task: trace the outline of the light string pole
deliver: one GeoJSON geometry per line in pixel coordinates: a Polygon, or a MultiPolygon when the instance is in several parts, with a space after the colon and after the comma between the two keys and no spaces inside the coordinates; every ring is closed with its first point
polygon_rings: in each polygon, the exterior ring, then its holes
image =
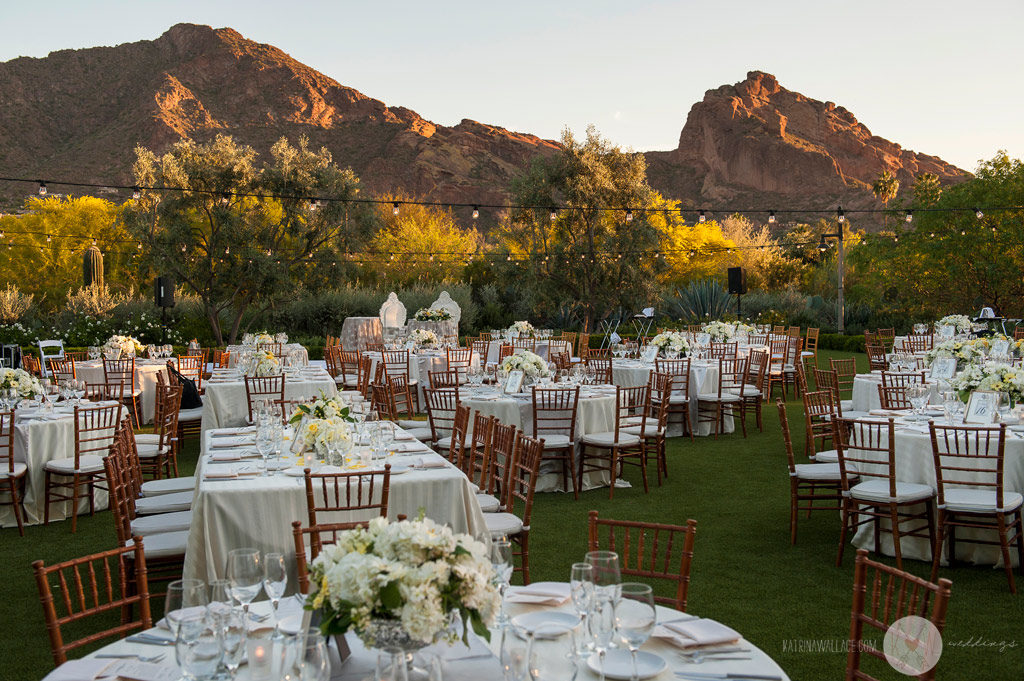
{"type": "Polygon", "coordinates": [[[826,252],[829,247],[827,239],[837,239],[837,274],[838,284],[837,307],[837,327],[839,335],[845,334],[844,275],[844,234],[845,214],[841,206],[837,210],[837,219],[838,227],[835,233],[822,233],[818,247],[819,251],[826,252]]]}

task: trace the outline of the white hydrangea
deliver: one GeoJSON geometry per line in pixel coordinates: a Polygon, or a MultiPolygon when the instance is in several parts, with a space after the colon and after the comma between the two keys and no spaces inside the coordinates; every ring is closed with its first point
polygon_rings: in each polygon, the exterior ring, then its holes
{"type": "Polygon", "coordinates": [[[689,351],[689,343],[684,335],[679,332],[672,331],[660,333],[653,337],[648,344],[659,348],[659,352],[663,352],[669,350],[673,350],[680,353],[685,353],[689,351]]]}
{"type": "Polygon", "coordinates": [[[16,390],[19,396],[24,399],[41,398],[44,392],[39,380],[27,372],[21,369],[0,368],[0,389],[6,391],[12,388],[16,390]]]}
{"type": "Polygon", "coordinates": [[[431,330],[417,328],[412,331],[410,335],[410,339],[417,347],[436,347],[438,343],[438,336],[431,330]]]}
{"type": "Polygon", "coordinates": [[[719,321],[713,321],[703,326],[703,332],[708,334],[713,342],[725,342],[730,340],[735,336],[735,325],[719,321]]]}
{"type": "Polygon", "coordinates": [[[538,355],[532,352],[524,350],[520,350],[506,358],[502,361],[501,367],[506,371],[522,370],[525,376],[532,378],[545,377],[550,374],[550,370],[546,361],[538,355]]]}

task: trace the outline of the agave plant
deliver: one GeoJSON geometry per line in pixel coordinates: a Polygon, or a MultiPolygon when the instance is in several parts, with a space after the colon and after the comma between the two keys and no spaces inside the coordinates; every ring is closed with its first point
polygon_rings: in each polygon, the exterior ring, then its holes
{"type": "Polygon", "coordinates": [[[683,289],[676,289],[675,295],[666,301],[671,316],[679,318],[686,322],[695,323],[720,319],[731,312],[733,302],[730,296],[717,280],[711,278],[692,282],[683,289]]]}

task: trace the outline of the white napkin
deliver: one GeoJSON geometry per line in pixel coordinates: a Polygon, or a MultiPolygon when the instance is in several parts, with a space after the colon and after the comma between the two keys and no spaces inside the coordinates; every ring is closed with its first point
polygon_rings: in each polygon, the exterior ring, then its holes
{"type": "Polygon", "coordinates": [[[889,416],[898,417],[904,415],[909,412],[893,410],[877,409],[873,409],[869,411],[869,415],[880,416],[889,416]]]}
{"type": "Polygon", "coordinates": [[[255,444],[255,435],[251,436],[224,437],[211,440],[210,448],[230,448],[251,445],[255,444]]]}
{"type": "Polygon", "coordinates": [[[168,665],[142,662],[137,660],[123,659],[106,671],[104,675],[128,681],[177,681],[181,678],[180,673],[176,667],[168,665]]]}
{"type": "Polygon", "coordinates": [[[413,462],[409,465],[414,468],[425,469],[437,469],[446,468],[449,463],[439,456],[424,456],[417,462],[413,462]]]}
{"type": "Polygon", "coordinates": [[[235,435],[239,435],[256,432],[256,426],[245,426],[243,427],[235,427],[223,428],[210,431],[211,437],[215,438],[224,437],[235,435]]]}
{"type": "Polygon", "coordinates": [[[698,618],[682,621],[676,621],[657,625],[653,634],[655,637],[664,639],[681,648],[716,645],[738,641],[741,637],[739,633],[729,627],[714,620],[706,618],[698,618]]]}
{"type": "Polygon", "coordinates": [[[231,450],[227,451],[223,451],[215,452],[210,455],[210,460],[213,462],[224,462],[237,461],[241,460],[241,456],[242,452],[239,450],[231,450]]]}
{"type": "Polygon", "coordinates": [[[527,586],[517,587],[510,587],[506,594],[506,602],[555,605],[560,605],[568,601],[571,595],[569,583],[553,582],[535,582],[527,586]]]}
{"type": "Polygon", "coordinates": [[[108,659],[77,659],[68,661],[56,668],[45,677],[42,681],[92,681],[100,675],[104,669],[113,665],[112,661],[108,659]]]}
{"type": "Polygon", "coordinates": [[[405,441],[403,442],[396,442],[393,446],[394,452],[412,452],[430,449],[418,441],[405,441]]]}
{"type": "MultiPolygon", "coordinates": [[[[416,439],[411,435],[406,432],[395,430],[395,441],[412,441],[416,439]]],[[[424,426],[428,425],[425,421],[424,426]]]]}

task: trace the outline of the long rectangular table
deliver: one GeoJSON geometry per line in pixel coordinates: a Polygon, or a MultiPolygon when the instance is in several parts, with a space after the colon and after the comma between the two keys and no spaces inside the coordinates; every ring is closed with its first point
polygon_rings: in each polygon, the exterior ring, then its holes
{"type": "MultiPolygon", "coordinates": [[[[204,432],[211,429],[242,426],[248,424],[248,405],[244,377],[228,373],[225,378],[215,374],[205,385],[205,394],[203,398],[202,428],[204,432]]],[[[290,401],[315,398],[322,393],[328,396],[337,395],[337,387],[334,381],[326,371],[319,367],[311,367],[291,376],[285,375],[285,399],[290,401]]]]}

